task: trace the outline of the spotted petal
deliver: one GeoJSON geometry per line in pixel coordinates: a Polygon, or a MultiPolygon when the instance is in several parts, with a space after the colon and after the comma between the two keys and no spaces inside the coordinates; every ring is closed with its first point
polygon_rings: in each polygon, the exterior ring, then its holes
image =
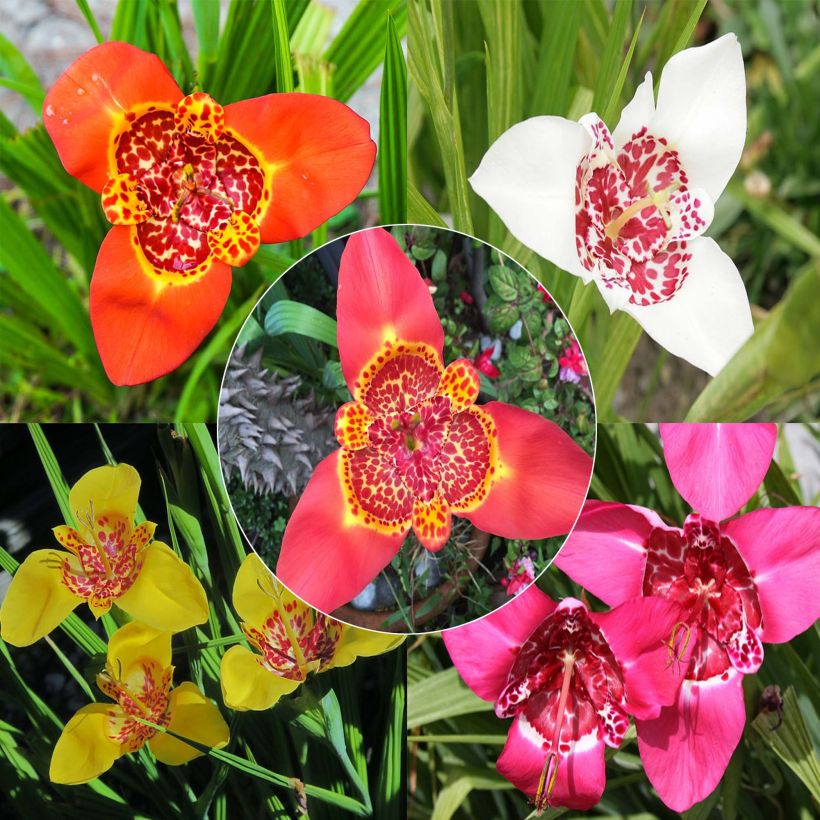
{"type": "Polygon", "coordinates": [[[589,484],[593,460],[562,430],[554,423],[528,411],[501,402],[490,402],[480,408],[491,416],[497,430],[498,463],[490,492],[478,508],[464,514],[474,525],[485,531],[509,538],[538,539],[566,533],[571,529],[581,509],[589,484]]]}
{"type": "Polygon", "coordinates": [[[355,399],[359,397],[359,387],[356,383],[368,365],[377,365],[376,357],[381,354],[386,343],[424,344],[441,362],[444,334],[429,291],[416,268],[405,256],[392,236],[383,229],[373,229],[353,234],[346,244],[340,265],[337,310],[339,354],[344,377],[355,399]]]}
{"type": "Polygon", "coordinates": [[[193,352],[219,318],[230,291],[232,270],[224,263],[212,258],[198,274],[190,279],[152,268],[136,240],[135,227],[116,226],[109,231],[100,249],[91,283],[90,304],[91,321],[98,349],[107,375],[117,385],[133,385],[159,378],[182,364],[193,352]]]}
{"type": "Polygon", "coordinates": [[[116,170],[109,167],[114,136],[127,125],[126,115],[133,109],[152,103],[162,106],[173,106],[183,95],[167,68],[157,56],[124,42],[106,42],[87,51],[75,60],[57,80],[46,95],[43,107],[43,122],[68,173],[100,193],[108,178],[116,170]]]}
{"type": "Polygon", "coordinates": [[[340,477],[339,462],[341,450],[324,459],[316,468],[287,525],[276,569],[277,576],[289,589],[312,606],[326,613],[351,600],[391,561],[401,547],[406,531],[393,534],[386,534],[359,522],[347,506],[340,477]]]}
{"type": "Polygon", "coordinates": [[[352,202],[364,186],[373,167],[376,147],[369,134],[369,124],[341,102],[319,95],[296,93],[280,93],[241,101],[225,106],[225,127],[253,150],[266,167],[265,204],[260,217],[261,242],[266,243],[284,242],[304,236],[352,202]]]}
{"type": "Polygon", "coordinates": [[[664,455],[673,483],[678,491],[694,510],[705,518],[718,522],[730,517],[742,507],[759,487],[771,463],[777,436],[776,424],[661,424],[660,430],[664,448],[664,455]]]}
{"type": "Polygon", "coordinates": [[[227,706],[238,711],[257,710],[266,710],[273,706],[281,697],[294,691],[302,682],[299,678],[286,678],[264,667],[261,656],[252,652],[243,646],[234,646],[229,649],[222,658],[220,669],[220,676],[223,699],[227,706]]]}

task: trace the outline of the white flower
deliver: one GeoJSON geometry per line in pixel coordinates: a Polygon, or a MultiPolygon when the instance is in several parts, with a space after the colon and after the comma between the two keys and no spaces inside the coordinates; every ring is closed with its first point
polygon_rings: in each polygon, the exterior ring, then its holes
{"type": "Polygon", "coordinates": [[[742,55],[736,36],[729,34],[708,45],[683,51],[671,58],[662,72],[656,104],[649,72],[611,134],[595,113],[584,116],[578,123],[554,116],[538,116],[513,126],[491,146],[470,181],[474,189],[496,211],[514,236],[544,257],[587,282],[594,280],[611,310],[620,309],[632,315],[659,344],[714,376],[753,333],[748,297],[736,266],[711,238],[702,236],[713,218],[714,204],[737,166],[744,145],[746,128],[745,83],[742,55]]]}

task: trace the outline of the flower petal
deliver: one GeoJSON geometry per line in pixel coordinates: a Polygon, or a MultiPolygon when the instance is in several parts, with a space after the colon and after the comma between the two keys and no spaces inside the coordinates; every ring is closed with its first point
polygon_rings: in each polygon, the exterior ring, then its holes
{"type": "MultiPolygon", "coordinates": [[[[590,809],[599,802],[605,786],[604,741],[597,738],[595,731],[569,743],[570,751],[559,763],[554,785],[549,798],[549,804],[580,810],[590,809]]],[[[505,746],[496,764],[498,772],[530,797],[534,797],[538,790],[546,760],[546,754],[543,748],[544,739],[522,713],[513,720],[505,746]]]]}
{"type": "Polygon", "coordinates": [[[425,502],[418,498],[414,500],[412,516],[412,528],[419,542],[428,550],[432,552],[437,552],[443,548],[450,536],[452,524],[452,518],[448,502],[437,492],[429,502],[425,502]]]}
{"type": "Polygon", "coordinates": [[[234,607],[243,622],[258,628],[270,617],[276,605],[272,593],[274,589],[275,581],[273,574],[256,553],[247,556],[241,565],[234,580],[232,595],[232,599],[234,607]]]}
{"type": "Polygon", "coordinates": [[[401,250],[391,235],[383,229],[375,228],[353,234],[348,240],[341,258],[337,303],[337,313],[339,354],[344,377],[355,399],[357,395],[354,383],[387,342],[402,341],[429,345],[441,361],[444,333],[429,291],[418,271],[401,250]]]}
{"type": "MultiPolygon", "coordinates": [[[[202,693],[193,682],[184,682],[171,691],[169,703],[170,713],[170,721],[167,728],[182,736],[216,749],[226,747],[230,737],[229,728],[216,705],[202,693]]],[[[201,751],[168,734],[158,733],[148,742],[151,750],[159,761],[168,765],[180,765],[202,755],[201,751]]]]}
{"type": "Polygon", "coordinates": [[[231,284],[231,268],[213,257],[206,271],[186,280],[175,274],[157,271],[150,266],[136,241],[135,227],[116,226],[108,232],[101,246],[91,283],[90,310],[95,339],[107,374],[116,385],[133,385],[159,378],[176,368],[189,357],[218,320],[228,296],[231,284]]]}
{"type": "Polygon", "coordinates": [[[69,505],[72,513],[79,516],[79,530],[81,535],[88,538],[93,543],[93,534],[82,519],[93,509],[95,516],[119,516],[130,525],[134,520],[141,483],[140,477],[135,468],[127,464],[119,464],[115,466],[107,465],[93,469],[84,474],[73,486],[69,493],[69,505]]]}
{"type": "Polygon", "coordinates": [[[623,307],[657,343],[676,355],[714,376],[754,332],[748,298],[742,279],[733,262],[710,237],[699,237],[686,243],[686,248],[691,257],[688,266],[688,275],[678,291],[666,301],[646,306],[627,303],[623,307]]]}
{"type": "Polygon", "coordinates": [[[126,677],[130,668],[146,658],[154,659],[163,670],[171,665],[171,633],[159,630],[138,621],[132,621],[119,629],[110,637],[107,653],[108,664],[115,670],[121,670],[121,677],[126,677]]]}
{"type": "Polygon", "coordinates": [[[271,176],[270,199],[260,225],[262,243],[279,243],[304,236],[352,202],[364,187],[374,164],[376,147],[370,136],[369,124],[341,102],[318,95],[295,93],[279,93],[225,105],[225,126],[242,141],[251,145],[268,166],[271,176]]]}
{"type": "Polygon", "coordinates": [[[517,124],[501,135],[488,150],[470,181],[474,191],[487,202],[517,239],[536,252],[565,270],[589,280],[590,276],[579,260],[576,249],[575,202],[577,166],[590,147],[592,139],[581,124],[553,116],[538,116],[517,124]]]}
{"type": "Polygon", "coordinates": [[[69,615],[82,599],[71,592],[62,582],[62,573],[58,563],[59,559],[67,558],[68,554],[61,551],[49,549],[31,552],[18,568],[12,579],[0,608],[0,635],[4,641],[15,646],[28,646],[52,631],[69,615]]]}
{"type": "Polygon", "coordinates": [[[53,750],[49,771],[49,779],[55,783],[74,785],[85,783],[97,777],[108,770],[120,755],[120,745],[108,739],[109,712],[120,707],[103,704],[93,703],[83,707],[68,721],[53,750]]]}
{"type": "Polygon", "coordinates": [[[238,711],[255,710],[266,710],[272,706],[283,696],[295,690],[300,684],[301,680],[285,678],[263,667],[261,657],[242,646],[234,646],[229,649],[222,658],[220,669],[220,675],[223,700],[228,707],[238,711]]]}
{"type": "Polygon", "coordinates": [[[653,81],[651,72],[647,72],[643,81],[638,87],[631,101],[624,107],[618,124],[612,133],[612,138],[617,153],[640,129],[648,124],[655,113],[655,107],[653,81]]]}
{"type": "Polygon", "coordinates": [[[646,544],[653,527],[666,527],[654,511],[637,506],[588,500],[572,532],[554,559],[554,564],[576,582],[610,606],[615,606],[641,594],[646,557],[646,544]]]}
{"type": "Polygon", "coordinates": [[[649,133],[668,139],[671,147],[677,150],[691,186],[704,188],[714,203],[720,195],[739,162],[746,138],[746,91],[743,58],[737,37],[730,33],[704,46],[684,50],[670,58],[662,72],[659,85],[656,114],[648,124],[649,133]]]}
{"type": "Polygon", "coordinates": [[[478,696],[486,700],[495,701],[505,685],[517,651],[539,624],[555,610],[556,604],[534,584],[507,603],[484,617],[455,628],[445,630],[442,635],[445,645],[462,679],[478,696]]]}
{"type": "Polygon", "coordinates": [[[98,192],[102,191],[111,171],[110,164],[114,135],[126,125],[126,116],[131,109],[149,102],[162,105],[175,105],[183,95],[167,68],[157,56],[123,42],[106,42],[87,51],[77,58],[56,81],[45,97],[43,108],[43,121],[67,172],[98,192]]]}
{"type": "Polygon", "coordinates": [[[674,486],[695,512],[712,521],[719,522],[735,514],[749,499],[759,487],[771,463],[777,436],[777,426],[773,424],[660,424],[660,431],[664,449],[664,457],[674,486]]]}
{"type": "Polygon", "coordinates": [[[820,616],[820,599],[817,594],[820,584],[820,510],[815,507],[791,507],[775,509],[760,509],[728,522],[722,530],[733,540],[752,573],[762,609],[762,640],[771,643],[786,642],[812,625],[820,616]]]}
{"type": "Polygon", "coordinates": [[[176,633],[204,622],[208,619],[208,605],[204,589],[189,567],[164,543],[155,541],[144,549],[142,567],[134,583],[116,602],[118,606],[138,620],[157,629],[176,633]]]}
{"type": "Polygon", "coordinates": [[[677,603],[663,598],[641,597],[624,603],[605,613],[589,612],[590,619],[600,627],[623,671],[626,687],[627,711],[639,718],[657,717],[662,706],[668,706],[674,702],[688,666],[689,653],[675,640],[675,628],[686,615],[677,603]],[[675,647],[676,655],[671,655],[670,644],[675,647]]]}
{"type": "Polygon", "coordinates": [[[293,592],[312,606],[327,613],[355,597],[396,555],[404,540],[405,533],[388,535],[366,526],[352,518],[347,508],[339,475],[339,450],[327,457],[317,466],[286,527],[276,568],[277,578],[293,592]]]}
{"type": "Polygon", "coordinates": [[[348,666],[359,657],[369,657],[389,652],[393,650],[404,642],[405,636],[379,632],[343,624],[341,637],[332,660],[325,668],[340,667],[348,666]]]}
{"type": "Polygon", "coordinates": [[[593,460],[556,424],[533,413],[505,403],[491,402],[481,406],[481,410],[489,414],[496,425],[499,463],[490,492],[481,506],[463,515],[482,530],[508,538],[539,539],[569,532],[581,509],[589,484],[593,460]]]}
{"type": "Polygon", "coordinates": [[[730,668],[720,675],[701,681],[684,681],[676,704],[662,709],[659,717],[652,720],[637,720],[639,751],[647,776],[663,802],[674,811],[683,812],[709,795],[718,784],[741,737],[746,718],[742,690],[742,675],[730,668]]]}

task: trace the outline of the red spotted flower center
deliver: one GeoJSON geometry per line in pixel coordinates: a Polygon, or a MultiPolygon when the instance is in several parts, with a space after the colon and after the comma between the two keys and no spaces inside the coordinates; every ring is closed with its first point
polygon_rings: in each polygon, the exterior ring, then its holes
{"type": "Polygon", "coordinates": [[[479,375],[471,363],[460,359],[443,368],[438,352],[423,344],[388,343],[369,364],[355,386],[356,400],[342,406],[337,413],[335,431],[341,447],[340,470],[348,511],[354,520],[383,532],[405,534],[411,525],[422,544],[429,549],[438,549],[447,541],[451,525],[451,513],[467,512],[476,508],[487,495],[496,469],[496,432],[491,417],[473,404],[479,392],[479,375]]]}
{"type": "Polygon", "coordinates": [[[205,94],[199,92],[185,98],[172,110],[150,106],[141,114],[126,114],[127,125],[115,138],[112,158],[117,172],[110,177],[102,192],[102,204],[107,217],[112,223],[136,225],[136,241],[150,264],[160,270],[183,277],[199,272],[213,255],[229,264],[240,265],[247,261],[259,245],[258,212],[267,193],[264,188],[264,173],[259,161],[251,149],[225,129],[223,109],[205,94]]]}
{"type": "Polygon", "coordinates": [[[162,668],[158,662],[148,657],[130,666],[123,679],[121,669],[113,669],[109,666],[97,676],[97,684],[101,691],[117,703],[122,711],[109,710],[108,733],[109,739],[122,745],[124,752],[137,751],[159,731],[141,722],[145,720],[166,727],[170,722],[169,701],[173,672],[173,667],[162,668]]]}
{"type": "Polygon", "coordinates": [[[562,758],[574,750],[581,751],[595,744],[601,737],[610,746],[619,747],[628,726],[623,673],[602,632],[590,618],[582,603],[566,598],[534,631],[519,650],[504,688],[496,701],[495,712],[501,718],[519,716],[522,731],[540,745],[547,757],[538,798],[550,793],[562,758]]]}
{"type": "Polygon", "coordinates": [[[83,514],[78,513],[77,518],[82,524],[83,534],[68,526],[55,528],[55,535],[60,543],[72,555],[54,554],[62,573],[62,582],[71,592],[87,601],[97,617],[110,609],[112,602],[130,589],[139,574],[142,564],[141,553],[152,539],[155,526],[152,522],[145,522],[133,529],[129,521],[117,515],[95,514],[93,508],[83,514]]]}
{"type": "Polygon", "coordinates": [[[595,272],[608,289],[623,289],[624,300],[641,306],[669,300],[685,281],[691,256],[687,251],[687,240],[702,233],[711,221],[713,208],[705,192],[691,190],[677,152],[661,137],[655,137],[642,128],[617,152],[610,134],[604,123],[593,115],[589,122],[595,144],[578,165],[576,172],[576,246],[580,260],[586,269],[595,272]]]}
{"type": "Polygon", "coordinates": [[[731,666],[744,673],[755,672],[764,658],[759,635],[762,619],[757,590],[748,568],[731,539],[721,533],[718,525],[697,515],[689,515],[682,531],[655,529],[650,535],[648,557],[643,584],[643,594],[669,597],[679,603],[687,613],[685,627],[689,637],[678,636],[677,644],[692,642],[692,651],[687,678],[701,680],[723,673],[731,666]]]}

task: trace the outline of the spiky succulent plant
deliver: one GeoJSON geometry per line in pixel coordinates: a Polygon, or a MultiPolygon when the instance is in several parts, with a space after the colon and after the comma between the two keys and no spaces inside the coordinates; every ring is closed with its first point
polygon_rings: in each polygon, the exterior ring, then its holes
{"type": "Polygon", "coordinates": [[[244,345],[235,350],[230,360],[220,396],[219,415],[219,450],[227,480],[237,471],[244,486],[258,494],[277,493],[296,495],[304,489],[315,467],[337,445],[333,436],[333,411],[317,406],[313,392],[303,396],[297,395],[302,383],[300,377],[295,375],[284,378],[264,368],[261,361],[262,348],[250,353],[244,345]]]}

